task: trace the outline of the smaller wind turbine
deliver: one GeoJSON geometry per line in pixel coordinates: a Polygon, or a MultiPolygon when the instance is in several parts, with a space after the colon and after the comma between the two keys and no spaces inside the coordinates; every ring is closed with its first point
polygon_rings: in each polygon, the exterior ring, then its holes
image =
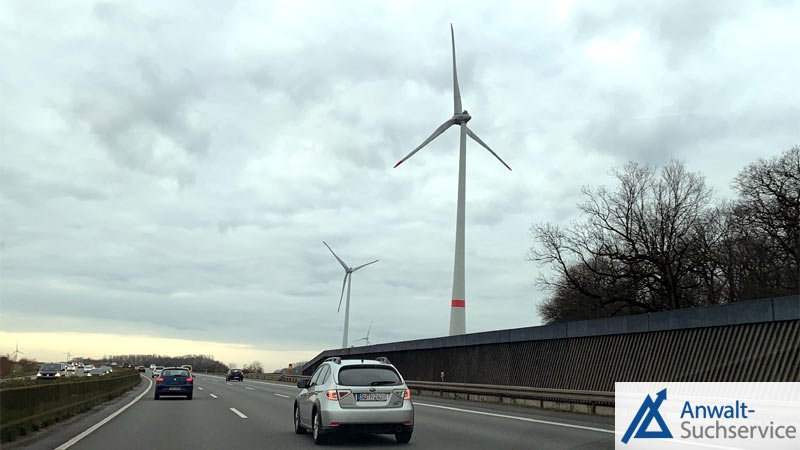
{"type": "Polygon", "coordinates": [[[72,357],[71,350],[65,353],[66,358],[66,362],[68,362],[68,364],[71,360],[71,355],[72,357]]]}
{"type": "Polygon", "coordinates": [[[355,343],[361,341],[365,341],[367,346],[371,345],[369,338],[370,333],[373,322],[370,322],[370,324],[366,336],[360,339],[358,339],[352,342],[355,343]]]}
{"type": "Polygon", "coordinates": [[[13,360],[16,362],[19,354],[25,354],[24,352],[20,351],[19,352],[18,345],[17,343],[15,346],[16,347],[14,352],[12,353],[13,357],[13,360]]]}
{"type": "Polygon", "coordinates": [[[345,312],[342,348],[347,348],[348,340],[349,319],[350,303],[350,290],[352,282],[351,279],[352,273],[364,267],[379,261],[378,259],[353,268],[349,266],[340,258],[335,253],[327,243],[323,241],[324,244],[329,250],[345,270],[345,275],[344,275],[342,291],[340,298],[339,305],[337,309],[337,313],[340,311],[342,300],[344,296],[345,284],[347,287],[347,299],[345,312]],[[351,281],[348,283],[348,278],[351,281]]]}

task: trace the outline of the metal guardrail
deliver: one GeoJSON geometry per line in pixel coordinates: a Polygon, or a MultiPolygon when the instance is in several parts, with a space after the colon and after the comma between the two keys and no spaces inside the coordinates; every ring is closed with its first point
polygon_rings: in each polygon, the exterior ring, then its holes
{"type": "MultiPolygon", "coordinates": [[[[615,401],[613,392],[601,391],[589,391],[537,388],[518,386],[432,382],[406,380],[406,384],[417,395],[431,395],[456,399],[515,404],[550,409],[555,409],[596,414],[612,414],[615,401]]],[[[294,383],[302,379],[309,379],[310,376],[278,374],[247,374],[246,378],[290,383],[294,383]]]]}
{"type": "Polygon", "coordinates": [[[544,400],[548,401],[578,403],[612,406],[614,405],[614,393],[603,391],[588,391],[553,389],[535,388],[520,386],[512,386],[433,382],[413,381],[405,381],[410,388],[416,390],[456,393],[512,398],[544,400]]]}
{"type": "Polygon", "coordinates": [[[305,379],[310,379],[310,376],[299,375],[277,374],[272,373],[266,374],[249,373],[245,374],[245,378],[260,380],[274,381],[281,382],[291,383],[295,383],[300,380],[305,379]]]}

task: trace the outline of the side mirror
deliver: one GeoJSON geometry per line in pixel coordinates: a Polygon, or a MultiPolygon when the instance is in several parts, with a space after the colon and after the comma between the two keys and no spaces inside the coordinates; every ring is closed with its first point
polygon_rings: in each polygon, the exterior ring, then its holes
{"type": "Polygon", "coordinates": [[[296,385],[297,385],[297,387],[301,389],[305,389],[309,387],[309,380],[299,380],[296,385]]]}

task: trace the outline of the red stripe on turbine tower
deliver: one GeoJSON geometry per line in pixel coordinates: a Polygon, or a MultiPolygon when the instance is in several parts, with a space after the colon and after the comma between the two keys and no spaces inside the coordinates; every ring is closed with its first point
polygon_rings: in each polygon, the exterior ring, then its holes
{"type": "Polygon", "coordinates": [[[464,308],[465,306],[465,300],[453,299],[451,305],[451,307],[459,307],[464,308]]]}

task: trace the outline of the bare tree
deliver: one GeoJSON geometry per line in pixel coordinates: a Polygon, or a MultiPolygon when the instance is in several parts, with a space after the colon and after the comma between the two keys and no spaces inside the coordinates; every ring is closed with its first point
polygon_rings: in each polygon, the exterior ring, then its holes
{"type": "Polygon", "coordinates": [[[777,283],[779,287],[797,293],[798,285],[798,268],[800,268],[800,147],[794,147],[776,157],[767,160],[761,159],[747,166],[738,174],[733,185],[740,195],[739,214],[747,221],[752,234],[764,236],[764,245],[772,247],[772,257],[785,263],[779,270],[782,279],[777,283]]]}
{"type": "Polygon", "coordinates": [[[634,312],[681,308],[695,303],[690,291],[702,285],[698,272],[698,239],[705,229],[711,194],[702,176],[686,170],[683,163],[673,160],[659,170],[633,163],[612,171],[618,183],[613,191],[603,187],[593,189],[586,187],[582,190],[586,200],[579,207],[581,219],[567,227],[544,224],[535,225],[530,229],[535,242],[530,252],[529,259],[551,267],[551,274],[538,279],[539,283],[551,289],[554,294],[571,291],[596,301],[603,308],[614,307],[610,315],[634,312]]]}

